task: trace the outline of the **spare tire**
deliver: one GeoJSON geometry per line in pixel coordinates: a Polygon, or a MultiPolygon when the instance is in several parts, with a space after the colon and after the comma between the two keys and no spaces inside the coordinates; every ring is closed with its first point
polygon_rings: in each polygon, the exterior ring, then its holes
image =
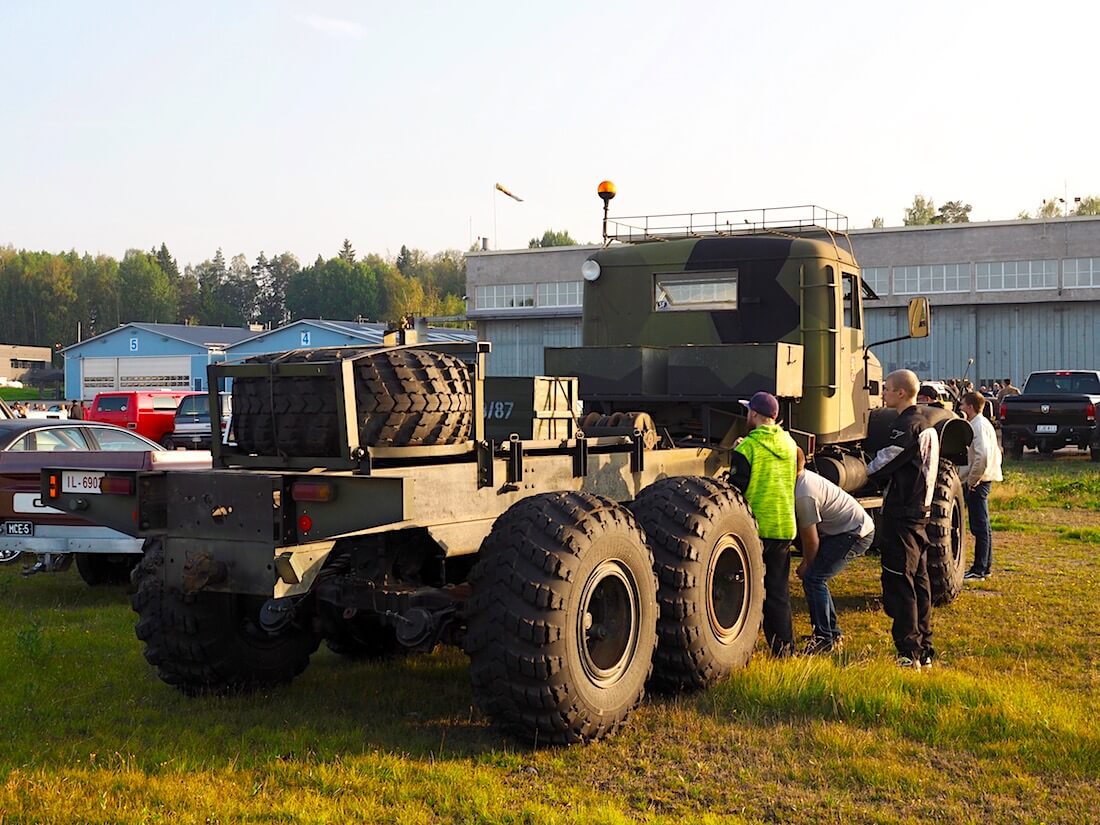
{"type": "Polygon", "coordinates": [[[967,551],[967,531],[965,527],[965,505],[962,484],[954,464],[945,459],[940,459],[927,530],[927,564],[933,606],[942,606],[951,602],[962,591],[967,551]]]}
{"type": "MultiPolygon", "coordinates": [[[[359,357],[355,364],[355,387],[360,445],[384,447],[430,446],[462,443],[470,438],[473,417],[469,367],[460,359],[446,353],[415,349],[395,349],[368,354],[364,351],[342,352],[344,358],[359,357]]],[[[343,418],[338,410],[335,380],[329,375],[303,376],[238,377],[233,384],[234,430],[238,446],[247,453],[309,457],[338,457],[343,418]]],[[[331,360],[331,352],[313,351],[281,357],[281,363],[321,362],[331,360]]],[[[251,362],[271,362],[271,357],[251,362]]]]}
{"type": "Polygon", "coordinates": [[[388,350],[356,363],[356,397],[360,422],[360,443],[365,446],[427,446],[461,443],[470,439],[473,412],[469,370],[462,359],[433,350],[388,350]]]}

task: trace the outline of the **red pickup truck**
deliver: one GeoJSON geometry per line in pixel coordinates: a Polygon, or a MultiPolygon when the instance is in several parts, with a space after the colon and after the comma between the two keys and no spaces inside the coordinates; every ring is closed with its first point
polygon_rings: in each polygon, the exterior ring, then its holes
{"type": "Polygon", "coordinates": [[[181,399],[190,396],[204,394],[185,391],[115,391],[96,394],[87,416],[88,420],[113,424],[136,432],[168,449],[172,449],[170,438],[174,428],[175,414],[181,399]]]}

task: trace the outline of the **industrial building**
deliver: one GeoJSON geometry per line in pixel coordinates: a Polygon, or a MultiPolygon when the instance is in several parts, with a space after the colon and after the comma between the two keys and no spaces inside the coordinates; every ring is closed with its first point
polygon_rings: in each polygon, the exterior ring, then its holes
{"type": "MultiPolygon", "coordinates": [[[[165,389],[207,391],[207,365],[272,352],[333,346],[380,346],[387,325],[382,323],[302,319],[272,330],[258,328],[194,326],[173,324],[130,323],[63,349],[65,360],[65,394],[67,398],[92,399],[98,392],[126,389],[144,390],[165,389]]],[[[458,330],[421,327],[429,341],[473,341],[475,333],[458,330]]]]}
{"type": "MultiPolygon", "coordinates": [[[[978,384],[1009,377],[1019,384],[1029,372],[1041,369],[1100,369],[1100,217],[1069,217],[1050,220],[1025,220],[853,230],[847,233],[866,282],[880,299],[865,302],[866,340],[871,343],[905,334],[905,306],[913,295],[927,295],[932,308],[932,337],[886,345],[875,350],[885,370],[909,367],[925,379],[967,375],[978,384]]],[[[468,317],[477,321],[479,336],[494,343],[489,368],[490,375],[530,375],[543,373],[542,349],[547,346],[579,346],[583,291],[580,264],[599,247],[578,246],[546,249],[474,252],[467,256],[468,317]]]]}
{"type": "Polygon", "coordinates": [[[28,346],[8,344],[0,344],[0,381],[20,381],[24,378],[33,370],[45,370],[51,366],[52,354],[49,347],[28,346]]]}

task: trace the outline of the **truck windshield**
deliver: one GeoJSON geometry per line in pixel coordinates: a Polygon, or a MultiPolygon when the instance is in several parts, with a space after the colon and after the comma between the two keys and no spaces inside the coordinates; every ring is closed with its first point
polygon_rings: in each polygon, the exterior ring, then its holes
{"type": "Polygon", "coordinates": [[[1100,394],[1100,377],[1092,373],[1045,373],[1030,376],[1023,391],[1029,394],[1048,393],[1061,394],[1100,394]]]}

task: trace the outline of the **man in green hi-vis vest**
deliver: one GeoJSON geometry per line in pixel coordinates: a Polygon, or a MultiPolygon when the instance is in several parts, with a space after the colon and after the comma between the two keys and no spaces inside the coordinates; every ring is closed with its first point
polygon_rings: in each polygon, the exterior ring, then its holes
{"type": "Polygon", "coordinates": [[[743,492],[756,518],[764,549],[765,574],[764,581],[765,594],[763,627],[766,640],[774,656],[788,656],[794,652],[792,620],[789,589],[790,561],[789,547],[796,534],[794,491],[796,476],[796,445],[788,433],[778,424],[779,406],[777,399],[767,392],[756,392],[748,402],[741,402],[748,408],[747,417],[751,432],[738,442],[731,457],[731,483],[743,492]]]}

